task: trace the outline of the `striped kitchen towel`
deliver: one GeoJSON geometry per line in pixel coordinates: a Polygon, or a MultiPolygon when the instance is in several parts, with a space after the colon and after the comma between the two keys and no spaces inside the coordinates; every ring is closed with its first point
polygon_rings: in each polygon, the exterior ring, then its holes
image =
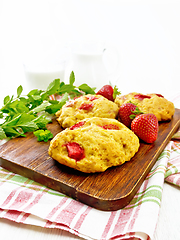
{"type": "MultiPolygon", "coordinates": [[[[172,148],[171,159],[168,161],[167,168],[165,176],[165,181],[171,183],[180,187],[180,158],[176,152],[180,153],[180,148],[179,143],[180,141],[173,141],[172,146],[172,148]]],[[[178,134],[180,134],[180,131],[178,131],[178,134]]]]}
{"type": "MultiPolygon", "coordinates": [[[[173,151],[171,155],[171,159],[168,161],[167,170],[165,176],[165,181],[171,183],[180,187],[180,159],[177,154],[177,157],[175,153],[176,151],[180,152],[179,142],[180,138],[180,128],[175,135],[174,135],[172,139],[173,141],[173,146],[172,144],[173,151]]],[[[180,94],[177,94],[171,98],[171,101],[174,102],[175,106],[175,107],[180,109],[180,94]]]]}
{"type": "Polygon", "coordinates": [[[100,240],[113,239],[152,239],[157,224],[164,182],[165,180],[173,184],[179,185],[180,181],[180,142],[178,138],[179,131],[168,144],[160,156],[129,205],[120,210],[110,212],[97,210],[70,198],[60,193],[50,189],[29,179],[8,171],[0,167],[0,217],[21,223],[35,225],[48,228],[57,228],[65,230],[85,239],[96,239],[100,240]],[[172,175],[175,178],[171,179],[172,175]]]}

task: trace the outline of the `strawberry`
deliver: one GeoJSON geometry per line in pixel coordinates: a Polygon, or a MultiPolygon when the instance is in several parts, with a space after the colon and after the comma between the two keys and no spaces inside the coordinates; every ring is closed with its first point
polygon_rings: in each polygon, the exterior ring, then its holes
{"type": "Polygon", "coordinates": [[[97,95],[101,95],[111,101],[114,101],[114,99],[117,98],[115,97],[121,93],[119,92],[117,86],[114,86],[114,88],[110,85],[105,85],[95,94],[97,95]]]}
{"type": "Polygon", "coordinates": [[[114,101],[113,94],[114,90],[112,86],[110,85],[105,85],[95,94],[97,95],[101,95],[111,101],[114,101]]]}
{"type": "Polygon", "coordinates": [[[76,159],[74,160],[78,161],[84,158],[85,157],[84,150],[78,143],[74,142],[70,142],[64,145],[66,146],[68,152],[68,156],[71,158],[76,159]]]}
{"type": "Polygon", "coordinates": [[[147,143],[152,143],[157,139],[158,133],[158,120],[156,116],[153,114],[149,113],[147,114],[143,114],[136,116],[133,120],[131,124],[131,129],[139,138],[147,143]]]}
{"type": "Polygon", "coordinates": [[[136,115],[141,113],[137,106],[135,104],[131,103],[125,103],[121,105],[119,111],[118,116],[118,120],[128,127],[130,128],[132,120],[133,120],[133,117],[134,119],[136,115]]]}

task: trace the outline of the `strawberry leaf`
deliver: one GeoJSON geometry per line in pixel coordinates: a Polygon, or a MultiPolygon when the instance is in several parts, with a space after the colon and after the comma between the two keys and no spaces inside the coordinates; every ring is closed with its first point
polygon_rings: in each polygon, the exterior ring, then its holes
{"type": "Polygon", "coordinates": [[[120,95],[121,93],[118,89],[116,85],[114,87],[113,95],[113,99],[115,99],[117,95],[120,95]]]}

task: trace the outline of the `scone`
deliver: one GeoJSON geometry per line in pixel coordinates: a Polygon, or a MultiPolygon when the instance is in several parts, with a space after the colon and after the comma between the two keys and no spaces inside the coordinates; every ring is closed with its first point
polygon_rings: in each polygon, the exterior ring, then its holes
{"type": "Polygon", "coordinates": [[[81,121],[71,127],[66,129],[59,133],[51,140],[49,150],[49,155],[60,163],[83,172],[87,173],[104,172],[107,168],[120,165],[131,159],[139,149],[139,140],[137,136],[129,129],[124,125],[117,120],[113,119],[93,117],[94,118],[88,118],[81,121]]]}
{"type": "Polygon", "coordinates": [[[65,128],[69,127],[77,123],[77,122],[86,118],[97,117],[107,118],[111,118],[115,119],[118,113],[118,108],[117,104],[111,101],[100,95],[93,95],[89,94],[76,98],[75,100],[71,100],[64,105],[56,114],[57,120],[62,127],[65,128]]]}
{"type": "Polygon", "coordinates": [[[133,92],[126,95],[116,97],[115,102],[120,107],[123,103],[130,102],[131,102],[137,105],[140,110],[141,111],[145,113],[152,113],[157,116],[158,121],[166,121],[171,119],[174,114],[175,110],[174,104],[163,97],[162,95],[158,94],[149,94],[145,95],[140,93],[133,92]]]}

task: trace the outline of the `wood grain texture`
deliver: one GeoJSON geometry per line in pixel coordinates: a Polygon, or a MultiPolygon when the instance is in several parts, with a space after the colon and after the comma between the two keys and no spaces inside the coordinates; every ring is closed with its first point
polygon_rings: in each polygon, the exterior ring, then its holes
{"type": "MultiPolygon", "coordinates": [[[[130,202],[154,164],[161,153],[169,141],[180,125],[180,110],[176,109],[173,119],[169,122],[163,122],[159,124],[159,130],[158,139],[152,144],[146,144],[141,142],[139,150],[133,158],[128,162],[118,167],[112,167],[102,173],[89,174],[80,172],[60,164],[51,158],[48,154],[49,142],[37,142],[37,140],[32,133],[28,133],[26,138],[16,138],[9,141],[0,147],[0,164],[2,167],[38,182],[48,187],[63,193],[79,201],[98,209],[107,211],[117,210],[123,208],[130,202]]],[[[55,136],[61,129],[57,122],[55,121],[47,127],[52,131],[55,136]]]]}

